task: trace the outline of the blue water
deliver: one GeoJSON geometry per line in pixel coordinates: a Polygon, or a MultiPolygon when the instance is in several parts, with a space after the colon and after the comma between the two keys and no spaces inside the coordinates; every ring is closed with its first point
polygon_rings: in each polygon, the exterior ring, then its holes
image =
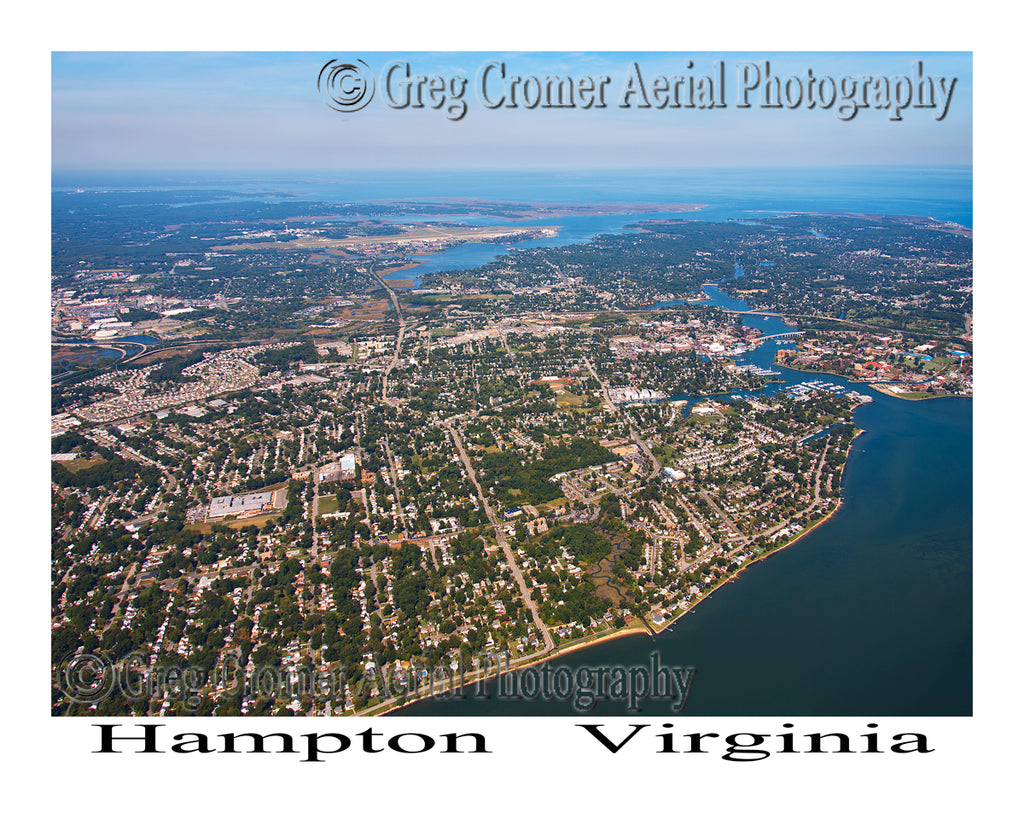
{"type": "MultiPolygon", "coordinates": [[[[965,715],[972,714],[972,400],[955,398],[914,401],[895,399],[839,376],[809,374],[772,365],[776,349],[793,346],[793,341],[767,342],[736,360],[778,370],[780,382],[756,392],[768,396],[805,380],[819,380],[872,395],[874,402],[855,408],[854,422],[866,431],[856,439],[842,481],[843,504],[833,518],[790,547],[751,567],[656,638],[636,635],[575,652],[550,664],[573,672],[613,666],[646,667],[656,649],[663,664],[698,668],[684,715],[828,716],[965,715]]],[[[410,716],[455,715],[580,715],[570,700],[497,698],[494,683],[471,689],[466,700],[423,700],[398,712],[410,716]]],[[[748,316],[743,320],[770,335],[795,330],[776,317],[748,316]]],[[[748,305],[707,284],[707,304],[743,311],[748,305]]],[[[598,702],[589,713],[604,716],[626,715],[622,702],[598,702]]],[[[642,714],[677,717],[670,702],[647,701],[642,714]]]]}
{"type": "Polygon", "coordinates": [[[219,189],[241,197],[268,201],[295,200],[339,203],[387,200],[423,201],[452,197],[511,202],[621,203],[626,202],[704,204],[709,207],[692,217],[714,221],[764,211],[786,212],[797,211],[861,212],[928,216],[972,227],[972,170],[964,167],[881,167],[873,168],[718,168],[654,171],[630,170],[543,172],[513,171],[292,171],[248,173],[142,174],[135,172],[62,172],[52,175],[52,190],[178,190],[182,188],[219,189]]]}
{"type": "Polygon", "coordinates": [[[159,339],[144,335],[134,335],[132,336],[128,336],[121,338],[115,340],[119,341],[132,342],[148,345],[157,344],[161,343],[159,339]]]}
{"type": "MultiPolygon", "coordinates": [[[[641,714],[665,716],[819,716],[970,715],[972,711],[972,400],[958,398],[906,401],[881,394],[841,377],[778,368],[782,384],[769,384],[758,394],[769,395],[805,380],[820,380],[872,395],[875,401],[855,408],[854,423],[865,431],[855,441],[842,480],[842,506],[832,518],[792,546],[749,568],[657,637],[633,635],[575,652],[550,663],[553,670],[564,665],[575,676],[582,669],[649,666],[652,651],[660,652],[661,664],[697,668],[684,713],[677,714],[668,700],[643,702],[641,714]]],[[[468,687],[465,700],[424,700],[401,709],[401,715],[575,716],[581,713],[569,700],[497,698],[494,683],[468,687]]],[[[766,343],[736,361],[770,367],[778,345],[766,343]]],[[[603,716],[627,716],[621,701],[598,701],[588,713],[603,716]]],[[[708,287],[711,303],[743,310],[714,286],[708,287]]],[[[779,325],[765,332],[783,332],[794,329],[771,317],[779,325]]]]}
{"type": "MultiPolygon", "coordinates": [[[[972,712],[971,526],[972,522],[972,400],[944,399],[911,402],[873,393],[874,402],[855,409],[854,422],[866,432],[856,439],[843,479],[843,505],[832,519],[789,548],[748,569],[656,639],[637,635],[579,651],[557,661],[574,669],[614,664],[647,665],[652,648],[661,650],[663,663],[699,668],[685,715],[966,715],[972,712]]],[[[971,168],[912,168],[784,169],[708,169],[656,172],[358,172],[160,175],[54,174],[53,191],[218,189],[235,199],[349,202],[395,199],[419,201],[457,197],[526,202],[705,204],[704,210],[675,214],[680,218],[704,220],[749,219],[763,213],[848,212],[925,216],[973,227],[971,168]]],[[[469,700],[458,702],[422,702],[403,710],[408,715],[577,715],[568,702],[469,700]]],[[[522,247],[565,244],[620,231],[646,216],[618,214],[550,218],[511,225],[556,224],[563,228],[557,237],[516,245],[522,247]]],[[[483,264],[508,251],[502,245],[466,245],[426,258],[416,274],[483,264]]],[[[870,388],[836,377],[782,370],[783,385],[768,385],[765,394],[811,378],[846,385],[868,394],[870,388]]],[[[770,367],[777,345],[768,342],[739,360],[770,367]]],[[[793,330],[778,319],[749,316],[744,320],[768,334],[793,330]]],[[[739,310],[747,306],[708,285],[711,303],[739,310]]],[[[595,714],[624,714],[621,704],[601,703],[595,714]]],[[[672,715],[666,704],[647,704],[643,713],[672,715]]]]}
{"type": "MultiPolygon", "coordinates": [[[[663,665],[693,666],[698,670],[683,714],[673,713],[670,702],[642,702],[641,716],[825,716],[968,715],[972,712],[971,441],[972,401],[956,399],[905,402],[883,398],[857,410],[857,423],[868,430],[856,440],[843,480],[844,503],[834,517],[796,544],[749,568],[656,638],[634,635],[569,654],[550,664],[572,669],[649,666],[651,651],[659,651],[663,665]]],[[[428,701],[412,704],[399,713],[410,716],[455,715],[579,715],[567,701],[475,699],[454,702],[428,701]]],[[[598,702],[590,713],[601,716],[626,715],[621,702],[598,702]]]]}
{"type": "Polygon", "coordinates": [[[76,365],[86,365],[95,366],[101,359],[114,358],[119,358],[123,355],[117,350],[107,349],[101,349],[91,354],[65,358],[51,362],[51,374],[64,373],[76,365]]]}
{"type": "MultiPolygon", "coordinates": [[[[525,172],[493,171],[457,172],[291,172],[172,175],[105,172],[55,173],[51,185],[54,192],[110,190],[174,191],[186,188],[223,190],[233,200],[330,202],[340,204],[370,201],[397,200],[421,202],[463,198],[504,202],[702,204],[701,211],[661,211],[656,217],[720,221],[776,213],[811,212],[857,212],[925,216],[973,227],[971,168],[878,168],[788,169],[698,169],[665,171],[525,172]]],[[[510,222],[489,218],[463,218],[466,223],[525,227],[554,224],[562,227],[558,236],[515,244],[522,248],[552,246],[584,242],[601,233],[622,233],[626,226],[649,215],[611,214],[548,218],[510,222]]],[[[414,286],[419,286],[424,274],[482,265],[509,251],[501,244],[469,244],[429,256],[415,271],[414,286]]],[[[404,270],[393,278],[409,278],[409,272],[404,270]]]]}
{"type": "MultiPolygon", "coordinates": [[[[896,215],[921,215],[972,227],[972,172],[968,169],[875,169],[870,172],[835,169],[824,171],[728,170],[679,173],[588,176],[547,177],[488,175],[473,179],[470,196],[492,196],[506,201],[571,202],[638,202],[706,205],[700,211],[660,211],[655,218],[721,221],[759,215],[804,212],[865,212],[896,215]]],[[[585,242],[602,233],[623,233],[627,226],[650,216],[640,214],[563,216],[505,223],[499,220],[478,218],[464,220],[476,224],[504,224],[525,227],[556,224],[561,228],[558,236],[517,243],[516,248],[546,247],[585,242]]],[[[427,262],[416,269],[415,287],[425,274],[482,265],[507,252],[502,246],[486,244],[464,246],[430,256],[427,262]]],[[[394,277],[409,277],[407,270],[394,277]]]]}

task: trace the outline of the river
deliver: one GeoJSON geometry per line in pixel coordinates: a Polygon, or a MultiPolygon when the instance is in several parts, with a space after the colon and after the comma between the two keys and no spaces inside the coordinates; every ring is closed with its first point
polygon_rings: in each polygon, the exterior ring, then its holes
{"type": "MultiPolygon", "coordinates": [[[[856,386],[857,391],[873,394],[874,402],[855,409],[854,420],[866,432],[856,439],[842,480],[843,505],[830,520],[791,546],[752,566],[657,637],[634,635],[589,647],[554,661],[575,670],[613,665],[647,666],[652,651],[660,651],[662,663],[697,668],[684,715],[968,715],[972,706],[972,399],[953,398],[906,402],[856,386]]],[[[493,201],[600,203],[628,202],[705,204],[703,210],[677,213],[678,218],[719,221],[785,212],[881,213],[927,216],[973,227],[973,176],[970,168],[703,169],[608,172],[342,172],[335,179],[318,172],[304,179],[223,174],[183,184],[224,189],[241,198],[272,202],[286,198],[332,202],[477,198],[493,201]]],[[[459,701],[422,701],[397,712],[409,715],[579,715],[568,701],[470,699],[459,701]]],[[[615,213],[559,217],[510,223],[518,228],[556,224],[560,235],[517,244],[519,248],[587,241],[597,233],[620,233],[647,215],[615,213]]],[[[507,251],[502,245],[466,244],[426,258],[420,268],[395,274],[396,278],[481,265],[507,251]]],[[[103,173],[95,179],[54,177],[54,194],[83,185],[178,190],[182,181],[103,173]]],[[[768,385],[765,394],[811,378],[849,386],[847,379],[782,370],[783,384],[768,385]]],[[[739,361],[770,367],[777,344],[765,343],[739,361]]],[[[792,330],[776,318],[749,316],[744,320],[770,334],[792,330]]],[[[708,285],[711,303],[740,310],[747,306],[708,285]]],[[[624,714],[621,703],[596,704],[594,714],[624,714]]],[[[644,714],[672,714],[667,702],[646,703],[644,714]]],[[[477,218],[470,223],[501,224],[501,220],[477,218]]]]}
{"type": "MultiPolygon", "coordinates": [[[[954,398],[908,401],[886,396],[843,378],[778,369],[783,383],[767,385],[766,394],[812,378],[846,386],[875,398],[854,410],[854,422],[866,431],[856,439],[842,481],[842,506],[831,519],[791,546],[748,568],[658,636],[631,635],[583,649],[551,661],[551,667],[565,666],[575,675],[584,668],[648,666],[652,651],[659,651],[662,664],[697,668],[683,715],[819,716],[970,715],[972,706],[972,399],[954,398]]],[[[466,700],[423,700],[396,712],[408,716],[469,716],[578,715],[582,712],[565,698],[477,698],[472,688],[466,700]]],[[[737,361],[768,367],[779,345],[769,341],[737,361]]],[[[745,310],[747,306],[712,285],[705,288],[713,305],[745,310]]],[[[770,333],[793,330],[774,317],[747,316],[744,320],[770,333]]],[[[628,714],[622,701],[598,701],[589,713],[606,716],[628,714]]],[[[677,716],[668,700],[642,703],[643,714],[677,716]]],[[[479,690],[495,695],[493,683],[479,690]]]]}

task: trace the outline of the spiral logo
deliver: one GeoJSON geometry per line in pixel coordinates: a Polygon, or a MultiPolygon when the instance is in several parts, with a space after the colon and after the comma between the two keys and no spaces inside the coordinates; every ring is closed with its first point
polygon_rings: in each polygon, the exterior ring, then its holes
{"type": "Polygon", "coordinates": [[[318,76],[317,87],[325,102],[331,109],[344,113],[358,111],[365,107],[373,97],[375,90],[375,84],[372,72],[364,61],[344,62],[330,60],[322,68],[318,76]]]}
{"type": "Polygon", "coordinates": [[[56,684],[60,691],[73,702],[92,704],[102,701],[112,692],[115,682],[114,670],[104,657],[95,654],[83,653],[65,657],[58,665],[56,673],[56,684]]]}

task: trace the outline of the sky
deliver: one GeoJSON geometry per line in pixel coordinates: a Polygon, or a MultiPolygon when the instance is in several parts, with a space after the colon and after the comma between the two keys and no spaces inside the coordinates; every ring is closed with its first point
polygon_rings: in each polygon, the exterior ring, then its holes
{"type": "MultiPolygon", "coordinates": [[[[52,170],[218,170],[267,168],[420,169],[675,168],[870,165],[971,165],[972,148],[972,55],[968,52],[389,52],[352,50],[329,52],[146,52],[54,51],[51,58],[52,170]],[[844,121],[837,106],[807,108],[809,71],[817,81],[909,76],[915,88],[918,62],[929,77],[956,78],[945,117],[938,121],[942,108],[907,108],[896,122],[889,111],[871,104],[844,121]],[[604,107],[561,109],[512,105],[513,77],[572,77],[575,88],[606,75],[604,107]],[[363,109],[338,112],[317,85],[322,66],[336,65],[364,62],[375,93],[363,109]],[[715,108],[656,108],[654,85],[657,77],[711,78],[715,108]],[[749,107],[739,108],[744,70],[777,76],[804,99],[795,107],[765,108],[764,82],[749,93],[749,107]],[[404,78],[407,72],[445,90],[422,94],[422,108],[404,78]],[[650,108],[639,93],[625,95],[641,79],[650,108]],[[388,83],[385,69],[397,63],[388,83]]],[[[342,80],[337,93],[353,93],[352,80],[342,80]]]]}

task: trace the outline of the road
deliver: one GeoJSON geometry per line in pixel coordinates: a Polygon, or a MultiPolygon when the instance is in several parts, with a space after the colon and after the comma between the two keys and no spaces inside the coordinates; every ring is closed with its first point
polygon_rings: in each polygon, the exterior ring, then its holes
{"type": "MultiPolygon", "coordinates": [[[[821,504],[820,493],[820,481],[821,473],[829,448],[827,444],[823,450],[814,472],[813,503],[804,511],[809,515],[821,504]]],[[[759,534],[765,536],[769,536],[791,524],[792,518],[787,519],[759,534]]]]}
{"type": "Polygon", "coordinates": [[[749,545],[749,540],[736,526],[731,517],[720,508],[720,507],[705,489],[701,488],[699,493],[719,517],[731,532],[742,539],[742,545],[749,545]]]}
{"type": "Polygon", "coordinates": [[[600,386],[606,402],[611,409],[622,416],[629,427],[631,439],[639,446],[651,463],[651,474],[656,475],[661,469],[661,465],[646,442],[634,427],[628,415],[622,411],[611,399],[607,386],[598,376],[589,358],[583,358],[585,363],[591,375],[600,386]]]}
{"type": "Polygon", "coordinates": [[[399,301],[395,292],[375,270],[373,261],[368,272],[387,293],[394,309],[399,323],[399,330],[393,356],[385,372],[383,379],[382,396],[384,400],[388,402],[388,394],[391,374],[398,362],[407,327],[406,321],[400,307],[399,301]]]}
{"type": "Polygon", "coordinates": [[[319,534],[317,528],[317,521],[319,514],[319,502],[320,468],[319,464],[313,464],[312,469],[313,491],[313,498],[310,504],[310,512],[312,536],[311,557],[310,564],[314,566],[318,558],[319,546],[319,534]]]}
{"type": "Polygon", "coordinates": [[[542,635],[545,647],[543,651],[547,652],[554,648],[554,642],[547,627],[540,618],[539,612],[517,563],[513,552],[505,537],[504,532],[479,483],[475,471],[465,450],[461,436],[454,424],[447,420],[444,424],[455,443],[459,456],[476,491],[489,521],[494,530],[498,544],[503,550],[508,563],[520,589],[520,593],[532,616],[535,625],[542,635]]]}
{"type": "Polygon", "coordinates": [[[525,388],[525,379],[522,372],[519,367],[518,363],[516,362],[514,354],[507,340],[507,332],[499,327],[498,332],[499,337],[504,346],[509,358],[510,362],[516,373],[521,390],[525,388]]]}
{"type": "Polygon", "coordinates": [[[132,579],[139,565],[136,561],[130,567],[126,575],[121,588],[115,596],[115,602],[109,620],[101,632],[101,636],[116,622],[120,619],[122,606],[130,587],[132,579]]]}
{"type": "MultiPolygon", "coordinates": [[[[144,523],[156,520],[161,512],[165,512],[168,504],[166,500],[161,499],[153,511],[129,521],[130,524],[138,527],[144,523]]],[[[158,466],[169,483],[161,490],[161,494],[165,497],[174,495],[177,489],[177,479],[168,471],[158,464],[158,466]]]]}
{"type": "Polygon", "coordinates": [[[394,457],[390,449],[388,438],[385,436],[383,440],[384,447],[391,473],[393,485],[393,490],[399,518],[403,529],[403,536],[407,536],[409,531],[409,527],[406,519],[399,488],[399,478],[394,457]]]}

